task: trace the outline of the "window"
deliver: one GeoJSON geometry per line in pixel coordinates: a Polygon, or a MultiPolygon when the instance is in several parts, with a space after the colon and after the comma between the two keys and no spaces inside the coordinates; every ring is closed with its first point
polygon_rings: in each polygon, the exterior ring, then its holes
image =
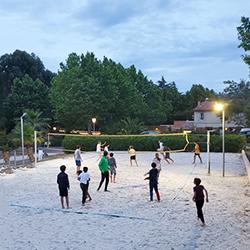
{"type": "Polygon", "coordinates": [[[204,113],[200,113],[200,119],[203,120],[204,120],[204,113]]]}

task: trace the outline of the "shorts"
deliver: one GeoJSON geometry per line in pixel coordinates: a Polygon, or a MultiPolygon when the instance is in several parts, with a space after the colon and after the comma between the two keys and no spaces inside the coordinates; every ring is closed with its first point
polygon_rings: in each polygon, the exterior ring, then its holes
{"type": "Polygon", "coordinates": [[[201,154],[199,153],[195,153],[195,155],[199,156],[201,154]]]}
{"type": "Polygon", "coordinates": [[[67,187],[65,188],[66,187],[62,188],[59,187],[59,196],[66,197],[68,196],[68,188],[67,187]]]}
{"type": "Polygon", "coordinates": [[[116,169],[114,168],[110,168],[110,175],[116,175],[116,169]]]}
{"type": "Polygon", "coordinates": [[[80,166],[79,167],[81,166],[81,161],[79,160],[75,160],[76,166],[80,166]]]}
{"type": "Polygon", "coordinates": [[[130,156],[130,160],[136,160],[136,156],[134,155],[132,156],[130,156]]]}

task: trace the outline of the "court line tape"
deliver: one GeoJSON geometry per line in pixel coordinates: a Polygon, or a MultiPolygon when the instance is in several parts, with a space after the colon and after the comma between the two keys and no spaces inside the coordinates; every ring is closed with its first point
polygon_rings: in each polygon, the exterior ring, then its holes
{"type": "Polygon", "coordinates": [[[135,220],[152,221],[151,219],[144,218],[140,217],[130,216],[114,214],[101,213],[93,212],[80,211],[76,211],[69,209],[68,210],[64,209],[48,208],[41,208],[24,205],[14,204],[10,204],[10,206],[15,207],[19,207],[19,208],[36,210],[42,212],[46,211],[50,211],[61,212],[71,214],[79,214],[88,215],[101,216],[114,218],[118,218],[135,220]]]}

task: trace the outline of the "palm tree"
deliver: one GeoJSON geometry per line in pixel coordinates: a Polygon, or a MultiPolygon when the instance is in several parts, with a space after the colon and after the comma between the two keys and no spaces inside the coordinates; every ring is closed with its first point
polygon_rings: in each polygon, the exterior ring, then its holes
{"type": "Polygon", "coordinates": [[[3,158],[5,164],[9,164],[10,157],[9,150],[9,143],[8,136],[7,136],[5,131],[3,130],[1,131],[0,132],[0,149],[2,150],[3,158]]]}
{"type": "Polygon", "coordinates": [[[47,129],[49,126],[49,124],[48,124],[50,120],[51,119],[42,117],[42,112],[38,111],[30,110],[26,110],[27,115],[26,122],[31,125],[32,128],[33,126],[33,129],[39,131],[47,129]]]}
{"type": "MultiPolygon", "coordinates": [[[[35,160],[33,153],[34,134],[34,130],[40,130],[37,134],[37,142],[41,144],[42,140],[41,131],[48,127],[48,123],[47,123],[49,119],[45,118],[42,118],[42,113],[38,111],[28,110],[25,112],[27,113],[27,117],[25,122],[23,126],[24,138],[24,144],[27,149],[27,153],[28,157],[31,162],[34,162],[35,160]]],[[[15,127],[10,133],[10,137],[16,147],[21,145],[21,141],[20,134],[21,127],[20,122],[18,122],[15,127]]]]}
{"type": "Polygon", "coordinates": [[[138,120],[140,119],[134,118],[134,119],[129,117],[127,118],[122,120],[121,123],[122,133],[125,134],[137,134],[144,130],[145,129],[143,123],[138,120]]]}

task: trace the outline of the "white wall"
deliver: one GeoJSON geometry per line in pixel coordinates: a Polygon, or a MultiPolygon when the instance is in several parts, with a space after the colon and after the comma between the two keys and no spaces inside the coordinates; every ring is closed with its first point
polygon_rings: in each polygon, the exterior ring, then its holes
{"type": "Polygon", "coordinates": [[[222,125],[220,117],[214,112],[194,112],[194,127],[199,128],[203,128],[207,127],[218,128],[222,125]],[[200,117],[200,113],[203,113],[204,115],[204,119],[201,119],[200,117]]]}

